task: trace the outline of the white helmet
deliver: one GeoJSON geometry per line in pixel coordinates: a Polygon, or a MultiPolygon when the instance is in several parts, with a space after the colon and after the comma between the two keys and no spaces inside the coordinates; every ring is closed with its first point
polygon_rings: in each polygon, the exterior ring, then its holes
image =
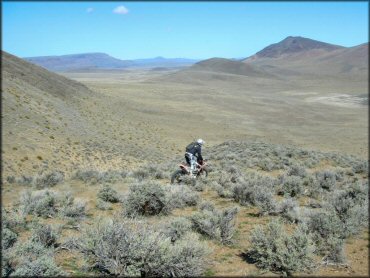
{"type": "Polygon", "coordinates": [[[206,142],[202,139],[198,139],[197,142],[198,144],[202,145],[206,142]]]}

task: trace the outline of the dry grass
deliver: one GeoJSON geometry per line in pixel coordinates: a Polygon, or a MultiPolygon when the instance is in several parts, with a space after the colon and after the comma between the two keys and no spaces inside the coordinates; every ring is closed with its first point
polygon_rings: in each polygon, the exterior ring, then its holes
{"type": "MultiPolygon", "coordinates": [[[[43,223],[57,223],[65,226],[62,231],[61,240],[71,235],[80,235],[79,227],[92,224],[98,216],[109,217],[122,213],[122,204],[112,204],[112,210],[103,211],[97,208],[97,195],[101,184],[94,185],[71,178],[77,170],[95,170],[101,172],[115,170],[132,172],[147,164],[162,164],[165,174],[170,174],[183,159],[183,149],[193,138],[202,137],[207,143],[203,151],[206,158],[215,145],[230,140],[258,139],[267,142],[280,143],[324,151],[333,151],[367,157],[367,119],[368,107],[340,107],[328,104],[308,101],[313,92],[328,97],[334,92],[345,93],[360,89],[345,87],[329,80],[321,87],[306,81],[299,84],[295,81],[273,83],[267,80],[236,76],[223,76],[227,81],[215,79],[203,80],[198,75],[198,81],[177,83],[154,79],[169,72],[150,72],[141,71],[122,74],[79,73],[67,75],[84,83],[97,93],[62,100],[34,86],[30,86],[20,77],[5,76],[3,94],[3,177],[34,176],[57,169],[65,173],[65,181],[52,189],[61,192],[70,191],[75,198],[87,202],[87,217],[76,223],[70,223],[65,219],[35,219],[43,223]]],[[[258,208],[239,206],[236,222],[235,243],[231,246],[224,246],[214,240],[204,239],[213,250],[208,257],[210,261],[208,275],[274,275],[269,272],[263,273],[253,264],[245,260],[243,254],[250,245],[248,238],[255,224],[266,224],[273,216],[258,216],[258,208]]],[[[320,268],[315,274],[320,276],[337,275],[368,275],[368,239],[364,235],[349,240],[345,247],[351,268],[320,268]]],[[[78,252],[62,250],[56,254],[56,262],[71,275],[87,274],[81,270],[81,256],[78,252]]],[[[3,187],[3,207],[12,208],[23,190],[32,186],[6,183],[3,187]]],[[[221,198],[208,184],[200,194],[202,200],[213,202],[218,210],[237,205],[231,198],[221,198]]],[[[169,216],[155,216],[146,220],[151,223],[157,224],[179,216],[188,217],[198,210],[195,206],[173,210],[169,216]]],[[[130,184],[137,181],[130,175],[109,185],[121,195],[127,195],[130,184]]],[[[266,172],[257,167],[250,167],[243,165],[242,172],[254,171],[275,178],[284,173],[284,168],[266,172]]],[[[310,174],[323,170],[336,168],[331,161],[323,159],[313,167],[306,170],[310,174]]],[[[169,186],[167,178],[158,178],[157,182],[165,188],[169,186]]],[[[26,230],[20,233],[20,240],[26,239],[30,232],[26,230]]],[[[209,180],[214,179],[217,173],[211,171],[209,180]]],[[[301,205],[305,203],[307,196],[298,200],[301,205]]],[[[358,174],[358,179],[367,180],[366,176],[358,174]]],[[[219,165],[220,161],[214,160],[210,164],[219,165]]]]}

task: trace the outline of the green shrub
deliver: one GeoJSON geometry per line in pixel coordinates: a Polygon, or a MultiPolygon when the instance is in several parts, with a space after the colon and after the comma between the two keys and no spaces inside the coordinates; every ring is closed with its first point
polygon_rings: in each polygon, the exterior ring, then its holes
{"type": "Polygon", "coordinates": [[[11,256],[11,249],[2,249],[1,256],[1,263],[2,273],[2,277],[8,277],[13,271],[14,273],[14,266],[12,265],[11,256]]]}
{"type": "Polygon", "coordinates": [[[277,204],[274,198],[274,196],[272,192],[267,190],[267,188],[255,188],[254,195],[254,203],[259,210],[259,214],[264,215],[275,213],[277,209],[277,204]]]}
{"type": "Polygon", "coordinates": [[[204,209],[200,212],[194,213],[191,217],[192,225],[193,229],[201,234],[205,235],[210,238],[220,240],[220,233],[219,228],[220,224],[220,220],[218,211],[215,209],[212,210],[204,209]]]}
{"type": "Polygon", "coordinates": [[[17,240],[18,236],[18,235],[11,230],[5,227],[2,230],[1,238],[2,242],[2,250],[8,249],[8,248],[12,247],[17,240]]]}
{"type": "Polygon", "coordinates": [[[38,241],[26,240],[28,241],[22,242],[18,242],[18,244],[14,246],[14,253],[16,257],[28,257],[30,261],[31,260],[34,260],[43,255],[53,256],[53,250],[50,248],[48,248],[38,241]]]}
{"type": "Polygon", "coordinates": [[[358,174],[361,173],[368,174],[369,172],[369,168],[368,161],[358,161],[354,163],[353,162],[352,168],[354,172],[358,174]]]}
{"type": "Polygon", "coordinates": [[[202,206],[201,211],[194,214],[190,217],[192,222],[192,226],[194,230],[213,239],[219,240],[224,244],[231,244],[235,229],[235,217],[237,213],[237,208],[228,208],[221,211],[215,209],[214,206],[202,206]]]}
{"type": "Polygon", "coordinates": [[[77,201],[72,204],[73,205],[61,207],[60,210],[60,215],[65,217],[76,218],[81,218],[86,216],[86,203],[82,201],[77,201]]]}
{"type": "Polygon", "coordinates": [[[229,208],[222,210],[219,217],[220,219],[219,225],[221,242],[226,245],[234,243],[233,242],[233,238],[235,231],[235,217],[238,211],[239,210],[235,207],[233,208],[229,208]]]}
{"type": "Polygon", "coordinates": [[[222,186],[216,181],[215,181],[211,183],[211,188],[217,192],[219,197],[224,198],[232,198],[233,196],[233,192],[231,191],[231,187],[228,187],[226,188],[222,186]]]}
{"type": "Polygon", "coordinates": [[[26,186],[31,185],[34,181],[34,177],[30,176],[26,176],[22,175],[22,176],[18,178],[17,177],[15,182],[18,184],[26,186]]]}
{"type": "Polygon", "coordinates": [[[316,177],[310,174],[308,174],[304,179],[303,177],[302,183],[304,191],[304,195],[317,199],[320,198],[328,192],[322,188],[319,181],[316,178],[316,177]]]}
{"type": "Polygon", "coordinates": [[[201,192],[205,189],[208,182],[208,179],[204,177],[198,177],[198,179],[197,179],[195,184],[192,188],[197,191],[201,192]]]}
{"type": "Polygon", "coordinates": [[[286,219],[290,222],[293,223],[297,223],[300,219],[300,215],[299,206],[297,202],[293,199],[291,198],[287,198],[285,199],[279,203],[278,208],[277,210],[282,217],[286,219]]]}
{"type": "Polygon", "coordinates": [[[102,273],[111,275],[128,276],[198,276],[202,274],[206,266],[205,261],[205,257],[207,254],[207,249],[198,239],[195,234],[187,233],[173,243],[170,237],[160,230],[155,230],[142,222],[125,220],[123,221],[114,220],[112,221],[99,221],[93,226],[88,228],[84,231],[84,235],[79,243],[79,248],[86,257],[91,267],[102,273]]]}
{"type": "Polygon", "coordinates": [[[333,264],[343,264],[347,262],[347,259],[344,250],[344,241],[345,240],[334,237],[332,238],[328,239],[326,252],[324,252],[325,255],[323,259],[323,262],[333,264]]]}
{"type": "Polygon", "coordinates": [[[340,169],[336,169],[335,171],[335,175],[336,181],[340,182],[344,181],[345,177],[344,178],[345,172],[344,170],[339,168],[340,169]]]}
{"type": "Polygon", "coordinates": [[[344,191],[342,191],[342,197],[344,198],[353,200],[353,202],[358,204],[361,205],[365,204],[368,199],[368,183],[366,182],[364,183],[357,182],[353,183],[347,183],[343,185],[344,191]]]}
{"type": "Polygon", "coordinates": [[[57,241],[59,237],[60,232],[55,229],[50,225],[42,225],[40,226],[35,228],[32,232],[31,237],[31,241],[38,242],[42,244],[43,246],[48,247],[56,247],[57,245],[57,241]]]}
{"type": "Polygon", "coordinates": [[[79,170],[73,175],[73,179],[81,180],[85,182],[86,183],[94,184],[101,183],[114,183],[123,179],[128,175],[128,172],[124,171],[120,171],[110,170],[104,172],[100,172],[96,170],[79,170]]]}
{"type": "Polygon", "coordinates": [[[148,178],[150,177],[150,173],[149,169],[145,168],[141,169],[139,169],[133,172],[132,175],[132,176],[140,181],[144,181],[143,180],[148,178]]]}
{"type": "Polygon", "coordinates": [[[279,189],[279,193],[287,196],[294,197],[302,195],[304,191],[303,186],[303,181],[301,177],[297,176],[281,176],[280,178],[280,182],[281,184],[279,189]]]}
{"type": "Polygon", "coordinates": [[[46,190],[44,191],[38,191],[34,192],[28,191],[24,192],[21,196],[20,204],[23,212],[26,214],[32,214],[37,216],[46,217],[53,216],[57,211],[56,205],[57,201],[57,197],[55,193],[51,191],[46,190]]]}
{"type": "Polygon", "coordinates": [[[170,237],[172,242],[174,242],[181,238],[187,233],[191,231],[192,224],[191,221],[183,217],[178,217],[180,218],[176,218],[169,223],[165,229],[165,233],[170,237]]]}
{"type": "Polygon", "coordinates": [[[106,202],[116,203],[120,201],[120,199],[118,195],[118,192],[112,188],[106,185],[105,184],[99,191],[97,195],[98,198],[106,202]]]}
{"type": "Polygon", "coordinates": [[[36,178],[34,182],[36,188],[41,189],[45,188],[52,187],[64,181],[64,173],[60,171],[53,171],[53,172],[45,174],[36,178]]]}
{"type": "Polygon", "coordinates": [[[308,230],[311,234],[316,246],[316,252],[321,255],[324,255],[324,261],[336,264],[339,263],[344,263],[346,260],[345,255],[343,250],[344,246],[344,232],[341,221],[334,212],[329,211],[315,213],[310,215],[306,222],[308,230]]]}
{"type": "Polygon", "coordinates": [[[111,210],[113,209],[111,203],[103,201],[100,199],[98,199],[97,202],[96,207],[101,210],[111,210]]]}
{"type": "Polygon", "coordinates": [[[32,277],[47,276],[52,277],[66,275],[66,274],[61,268],[57,266],[53,258],[47,255],[42,255],[44,256],[39,257],[34,260],[30,261],[24,256],[22,260],[17,266],[14,273],[11,274],[14,276],[28,276],[32,277]]]}
{"type": "Polygon", "coordinates": [[[275,169],[275,164],[271,161],[272,160],[268,158],[264,158],[260,160],[259,159],[258,165],[262,170],[267,171],[271,171],[275,169]]]}
{"type": "Polygon", "coordinates": [[[57,215],[68,217],[81,217],[85,216],[85,203],[79,202],[74,203],[74,197],[69,193],[63,194],[61,195],[49,190],[44,190],[40,191],[33,191],[35,192],[27,191],[22,193],[20,200],[20,208],[23,214],[32,214],[32,215],[44,217],[44,218],[57,215]]]}
{"type": "Polygon", "coordinates": [[[70,236],[66,238],[61,242],[60,248],[68,250],[79,250],[80,246],[80,238],[76,236],[70,236]]]}
{"type": "Polygon", "coordinates": [[[14,271],[10,275],[19,276],[56,276],[65,275],[61,268],[57,266],[54,260],[54,250],[46,247],[44,243],[43,243],[38,240],[28,240],[15,246],[14,247],[14,253],[10,257],[11,264],[15,266],[14,271]]]}
{"type": "Polygon", "coordinates": [[[343,229],[339,218],[331,211],[320,211],[322,212],[317,212],[310,215],[309,216],[306,222],[307,227],[309,231],[312,235],[312,239],[313,239],[317,247],[317,252],[325,252],[328,248],[328,242],[333,241],[333,239],[340,239],[344,238],[343,233],[343,229]]]}
{"type": "Polygon", "coordinates": [[[290,166],[290,167],[287,173],[288,176],[297,176],[303,178],[307,176],[307,174],[306,170],[303,166],[297,164],[290,166]]]}
{"type": "Polygon", "coordinates": [[[180,185],[186,185],[190,187],[191,185],[191,187],[195,187],[197,183],[197,180],[193,177],[189,175],[183,175],[182,174],[181,179],[179,182],[180,185]]]}
{"type": "Polygon", "coordinates": [[[200,203],[199,206],[200,211],[208,210],[209,211],[214,211],[216,210],[215,206],[212,202],[206,201],[204,201],[200,203]]]}
{"type": "Polygon", "coordinates": [[[7,176],[6,181],[10,184],[12,184],[16,182],[16,178],[13,176],[7,176]]]}
{"type": "Polygon", "coordinates": [[[107,170],[109,171],[102,172],[98,181],[100,183],[115,183],[122,180],[123,179],[128,176],[129,173],[127,171],[123,170],[124,171],[112,170],[107,170]]]}
{"type": "Polygon", "coordinates": [[[247,254],[255,261],[257,266],[263,269],[267,269],[271,271],[278,272],[288,275],[292,275],[293,272],[304,271],[309,271],[313,268],[314,264],[313,258],[314,246],[310,238],[301,225],[290,235],[284,230],[282,224],[276,220],[272,220],[264,229],[262,226],[258,226],[252,231],[251,238],[251,247],[247,254]]]}
{"type": "Polygon", "coordinates": [[[185,185],[180,185],[178,186],[171,186],[167,194],[168,204],[171,208],[182,208],[188,206],[196,206],[200,198],[198,193],[195,192],[185,185]]]}
{"type": "Polygon", "coordinates": [[[160,184],[148,181],[131,185],[130,188],[129,193],[124,202],[125,210],[125,214],[129,216],[145,215],[168,214],[171,209],[168,203],[167,195],[164,189],[160,184]]]}
{"type": "Polygon", "coordinates": [[[233,166],[225,165],[222,169],[217,180],[213,182],[212,186],[215,191],[216,189],[216,191],[221,198],[232,198],[233,196],[232,189],[236,183],[242,182],[243,181],[243,177],[240,171],[237,167],[233,166]]]}
{"type": "Polygon", "coordinates": [[[232,191],[234,200],[238,202],[244,206],[257,206],[260,210],[260,214],[267,214],[275,212],[277,204],[273,197],[275,189],[275,184],[273,179],[263,176],[254,174],[250,174],[244,180],[239,182],[232,187],[232,191]]]}
{"type": "Polygon", "coordinates": [[[21,175],[23,176],[17,177],[15,179],[15,183],[21,185],[25,186],[32,185],[34,178],[35,177],[29,176],[21,175]]]}
{"type": "Polygon", "coordinates": [[[317,172],[316,175],[316,179],[318,180],[320,187],[328,191],[330,191],[334,190],[336,183],[336,177],[335,173],[331,171],[325,170],[326,171],[317,172]]]}
{"type": "Polygon", "coordinates": [[[334,191],[332,195],[329,196],[328,203],[328,209],[334,211],[340,220],[342,224],[344,236],[347,237],[356,234],[361,231],[362,228],[368,226],[368,196],[365,192],[361,192],[357,187],[351,187],[345,190],[340,190],[334,191]]]}
{"type": "Polygon", "coordinates": [[[218,184],[222,186],[222,187],[226,189],[230,189],[233,185],[234,184],[243,180],[243,176],[241,174],[240,170],[235,167],[229,167],[225,170],[227,170],[227,172],[223,171],[220,173],[218,181],[218,184]]]}
{"type": "Polygon", "coordinates": [[[86,216],[86,203],[80,200],[76,201],[71,192],[69,192],[62,194],[58,199],[58,211],[60,216],[70,218],[81,218],[85,216],[86,216]]]}
{"type": "Polygon", "coordinates": [[[268,177],[263,176],[255,173],[249,173],[247,176],[240,180],[232,186],[233,198],[242,205],[248,206],[251,205],[255,205],[255,195],[254,193],[257,188],[260,188],[266,191],[274,192],[275,186],[274,180],[268,177]]]}
{"type": "Polygon", "coordinates": [[[156,179],[163,179],[168,177],[169,176],[165,174],[165,172],[156,165],[156,166],[151,165],[149,166],[148,167],[148,171],[150,176],[156,179]]]}
{"type": "Polygon", "coordinates": [[[81,180],[85,182],[90,182],[94,184],[95,184],[98,182],[99,178],[99,172],[95,170],[79,170],[74,174],[73,178],[79,180],[81,180]]]}
{"type": "Polygon", "coordinates": [[[17,233],[22,230],[26,228],[26,214],[24,214],[22,210],[17,208],[17,209],[14,208],[9,211],[8,211],[3,208],[2,209],[2,228],[7,228],[17,233]]]}

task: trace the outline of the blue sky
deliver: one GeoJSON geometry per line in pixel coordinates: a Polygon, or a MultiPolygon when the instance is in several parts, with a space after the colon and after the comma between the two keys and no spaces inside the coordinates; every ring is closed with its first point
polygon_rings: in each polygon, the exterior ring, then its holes
{"type": "Polygon", "coordinates": [[[149,58],[158,56],[171,57],[182,57],[204,59],[212,57],[238,58],[250,56],[269,45],[280,41],[288,36],[300,36],[349,47],[368,42],[368,2],[196,2],[6,2],[2,1],[2,49],[20,57],[59,55],[94,52],[103,52],[121,59],[149,58]]]}

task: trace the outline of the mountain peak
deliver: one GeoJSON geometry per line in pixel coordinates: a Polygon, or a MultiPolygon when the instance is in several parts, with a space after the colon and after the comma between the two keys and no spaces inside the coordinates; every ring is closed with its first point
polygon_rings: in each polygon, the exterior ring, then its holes
{"type": "Polygon", "coordinates": [[[327,51],[331,51],[343,48],[342,46],[335,45],[311,39],[298,36],[288,36],[288,37],[277,43],[270,45],[255,54],[257,57],[270,58],[277,58],[283,55],[290,55],[315,49],[327,51]]]}

